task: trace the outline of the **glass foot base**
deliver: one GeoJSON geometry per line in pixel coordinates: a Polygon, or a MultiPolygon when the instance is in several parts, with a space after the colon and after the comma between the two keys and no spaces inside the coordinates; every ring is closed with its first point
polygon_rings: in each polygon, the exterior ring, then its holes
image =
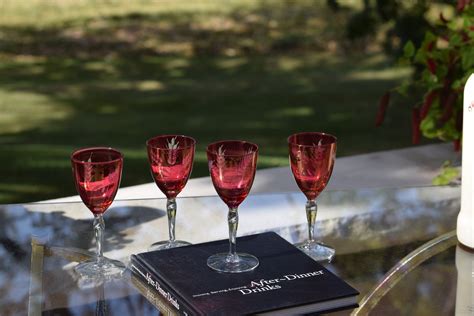
{"type": "Polygon", "coordinates": [[[321,243],[314,241],[308,241],[310,240],[295,244],[296,247],[301,250],[309,256],[316,261],[324,261],[331,262],[335,255],[335,249],[321,243]]]}
{"type": "Polygon", "coordinates": [[[148,251],[162,250],[174,248],[191,245],[191,243],[185,241],[175,240],[172,242],[171,243],[168,239],[167,241],[163,241],[157,242],[151,245],[148,249],[148,251]]]}
{"type": "Polygon", "coordinates": [[[207,265],[212,269],[219,272],[230,273],[238,273],[251,271],[255,269],[259,264],[258,259],[254,256],[249,254],[241,253],[237,253],[237,255],[233,256],[228,253],[221,253],[210,256],[207,260],[207,265]]]}
{"type": "Polygon", "coordinates": [[[85,288],[96,287],[108,281],[116,279],[121,279],[126,268],[124,264],[120,261],[109,259],[104,257],[99,261],[95,258],[79,263],[74,269],[78,276],[78,284],[80,288],[85,288]]]}

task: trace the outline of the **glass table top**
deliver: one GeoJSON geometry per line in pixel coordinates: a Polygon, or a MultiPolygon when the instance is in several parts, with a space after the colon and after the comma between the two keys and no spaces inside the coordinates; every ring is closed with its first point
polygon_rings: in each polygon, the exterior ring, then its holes
{"type": "MultiPolygon", "coordinates": [[[[460,187],[431,187],[368,189],[323,192],[318,201],[318,211],[316,234],[320,240],[336,248],[336,257],[327,267],[360,291],[359,300],[361,307],[355,310],[337,312],[333,315],[451,315],[460,311],[472,313],[473,255],[458,245],[454,230],[460,206],[460,187]]],[[[122,280],[110,282],[96,288],[79,289],[73,268],[79,261],[87,259],[93,254],[95,243],[92,226],[92,215],[82,203],[33,203],[0,206],[0,315],[157,315],[157,305],[163,314],[173,314],[172,310],[127,273],[122,280]]],[[[167,239],[168,230],[164,199],[115,201],[105,215],[105,232],[104,255],[128,264],[130,255],[145,251],[155,241],[167,239]]],[[[306,215],[304,209],[305,198],[301,192],[250,195],[239,208],[239,221],[238,236],[273,230],[292,243],[300,242],[307,237],[306,215]]],[[[212,197],[177,198],[176,238],[196,243],[227,238],[227,207],[216,195],[212,197]]]]}

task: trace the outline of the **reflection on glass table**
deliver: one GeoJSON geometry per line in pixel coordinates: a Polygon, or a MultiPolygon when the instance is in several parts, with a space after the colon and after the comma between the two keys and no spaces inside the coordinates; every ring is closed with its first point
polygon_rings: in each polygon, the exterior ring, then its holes
{"type": "MultiPolygon", "coordinates": [[[[396,265],[391,268],[373,289],[359,302],[359,308],[355,309],[351,315],[356,316],[369,314],[378,308],[378,303],[392,290],[399,282],[404,281],[404,277],[421,265],[441,254],[452,247],[457,244],[456,231],[454,230],[429,241],[422,245],[400,260],[396,265]]],[[[458,271],[458,289],[455,297],[460,299],[456,299],[456,313],[461,310],[467,311],[472,307],[472,303],[467,303],[466,295],[470,297],[467,292],[473,292],[468,290],[470,285],[472,285],[472,266],[468,267],[468,263],[472,261],[473,255],[461,248],[462,246],[458,245],[456,251],[456,267],[463,266],[458,271]],[[460,284],[466,284],[460,289],[460,284]]]]}
{"type": "MultiPolygon", "coordinates": [[[[460,284],[457,280],[455,253],[455,236],[444,235],[454,230],[459,209],[460,187],[419,187],[394,189],[368,189],[323,192],[320,197],[321,212],[315,228],[322,241],[335,247],[338,253],[328,268],[346,280],[361,292],[360,301],[372,292],[394,266],[413,251],[437,237],[450,239],[445,249],[421,262],[401,278],[369,309],[373,315],[454,315],[457,300],[462,301],[457,293],[460,284]]],[[[94,314],[99,310],[106,310],[109,315],[156,315],[156,304],[150,293],[143,295],[128,274],[121,280],[104,284],[102,288],[78,289],[73,268],[80,261],[88,259],[94,252],[94,239],[88,216],[83,212],[81,203],[0,205],[0,315],[23,315],[29,312],[46,315],[75,315],[94,314]]],[[[166,239],[168,232],[167,218],[162,199],[116,201],[111,205],[112,212],[106,214],[111,230],[104,241],[104,254],[109,257],[127,263],[131,254],[146,251],[150,243],[159,238],[166,239]]],[[[250,195],[243,203],[239,236],[272,230],[294,244],[307,238],[307,222],[299,207],[306,201],[300,192],[289,193],[250,195]]],[[[228,215],[218,197],[180,198],[181,216],[192,220],[179,221],[178,226],[182,238],[194,243],[227,238],[229,233],[222,223],[228,215]]],[[[336,312],[335,315],[347,315],[355,311],[336,312]]]]}

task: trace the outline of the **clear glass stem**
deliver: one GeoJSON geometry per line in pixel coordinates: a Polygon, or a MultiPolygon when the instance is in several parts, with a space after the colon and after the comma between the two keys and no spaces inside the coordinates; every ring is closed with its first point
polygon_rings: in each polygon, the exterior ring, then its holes
{"type": "Polygon", "coordinates": [[[96,311],[95,315],[98,316],[108,315],[107,304],[106,300],[105,299],[105,292],[104,285],[102,284],[97,288],[98,294],[98,299],[96,305],[96,311]]]}
{"type": "Polygon", "coordinates": [[[317,213],[317,205],[315,200],[307,200],[306,205],[306,211],[308,226],[308,240],[311,242],[315,241],[314,240],[314,230],[317,213]]]}
{"type": "Polygon", "coordinates": [[[237,259],[236,246],[236,238],[238,226],[238,208],[236,207],[229,207],[228,216],[229,239],[229,255],[228,257],[229,261],[236,261],[237,259]]]}
{"type": "Polygon", "coordinates": [[[105,223],[102,214],[95,214],[94,216],[94,220],[93,225],[95,233],[96,241],[96,252],[97,260],[99,263],[103,261],[103,238],[105,227],[105,223]]]}
{"type": "Polygon", "coordinates": [[[174,198],[171,198],[167,199],[167,213],[168,217],[169,235],[169,240],[171,243],[175,241],[175,224],[177,208],[176,199],[174,198]]]}

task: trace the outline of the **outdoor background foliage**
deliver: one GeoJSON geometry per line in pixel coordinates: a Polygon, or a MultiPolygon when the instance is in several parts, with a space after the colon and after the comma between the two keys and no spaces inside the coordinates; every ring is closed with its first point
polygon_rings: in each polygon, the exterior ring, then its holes
{"type": "MultiPolygon", "coordinates": [[[[466,81],[474,71],[474,7],[471,0],[458,0],[450,6],[450,10],[441,10],[437,18],[430,23],[425,16],[430,7],[422,0],[416,7],[416,12],[421,13],[419,22],[423,30],[420,37],[417,32],[401,41],[397,51],[400,56],[400,64],[412,65],[415,71],[412,76],[403,81],[401,85],[392,90],[413,100],[412,111],[412,143],[419,144],[421,135],[430,138],[453,142],[455,151],[459,151],[461,147],[463,116],[463,92],[466,81]]],[[[376,125],[382,124],[386,110],[390,102],[390,90],[381,97],[376,125]]],[[[397,12],[401,11],[398,6],[392,16],[398,17],[397,12]]],[[[396,0],[389,0],[384,3],[396,2],[396,0]]]]}
{"type": "MultiPolygon", "coordinates": [[[[84,0],[1,0],[0,9],[0,203],[32,201],[75,194],[71,175],[69,155],[76,148],[95,145],[108,145],[123,151],[125,158],[122,186],[151,182],[144,141],[157,134],[179,133],[196,137],[198,144],[192,177],[208,175],[205,151],[206,144],[221,139],[245,139],[260,145],[259,168],[288,166],[286,137],[296,131],[324,131],[338,136],[338,156],[405,147],[411,144],[410,111],[391,111],[383,126],[376,128],[374,123],[379,96],[411,76],[412,67],[398,66],[396,61],[405,38],[395,30],[408,24],[399,22],[400,17],[386,19],[373,13],[380,1],[325,1],[177,0],[170,1],[84,0]],[[363,29],[368,16],[372,29],[363,29]]],[[[425,21],[434,21],[441,10],[449,15],[450,5],[441,1],[428,5],[422,15],[425,21]]],[[[398,97],[391,100],[393,108],[411,109],[414,100],[398,97]]],[[[399,1],[407,11],[416,10],[417,1],[399,1]]]]}

